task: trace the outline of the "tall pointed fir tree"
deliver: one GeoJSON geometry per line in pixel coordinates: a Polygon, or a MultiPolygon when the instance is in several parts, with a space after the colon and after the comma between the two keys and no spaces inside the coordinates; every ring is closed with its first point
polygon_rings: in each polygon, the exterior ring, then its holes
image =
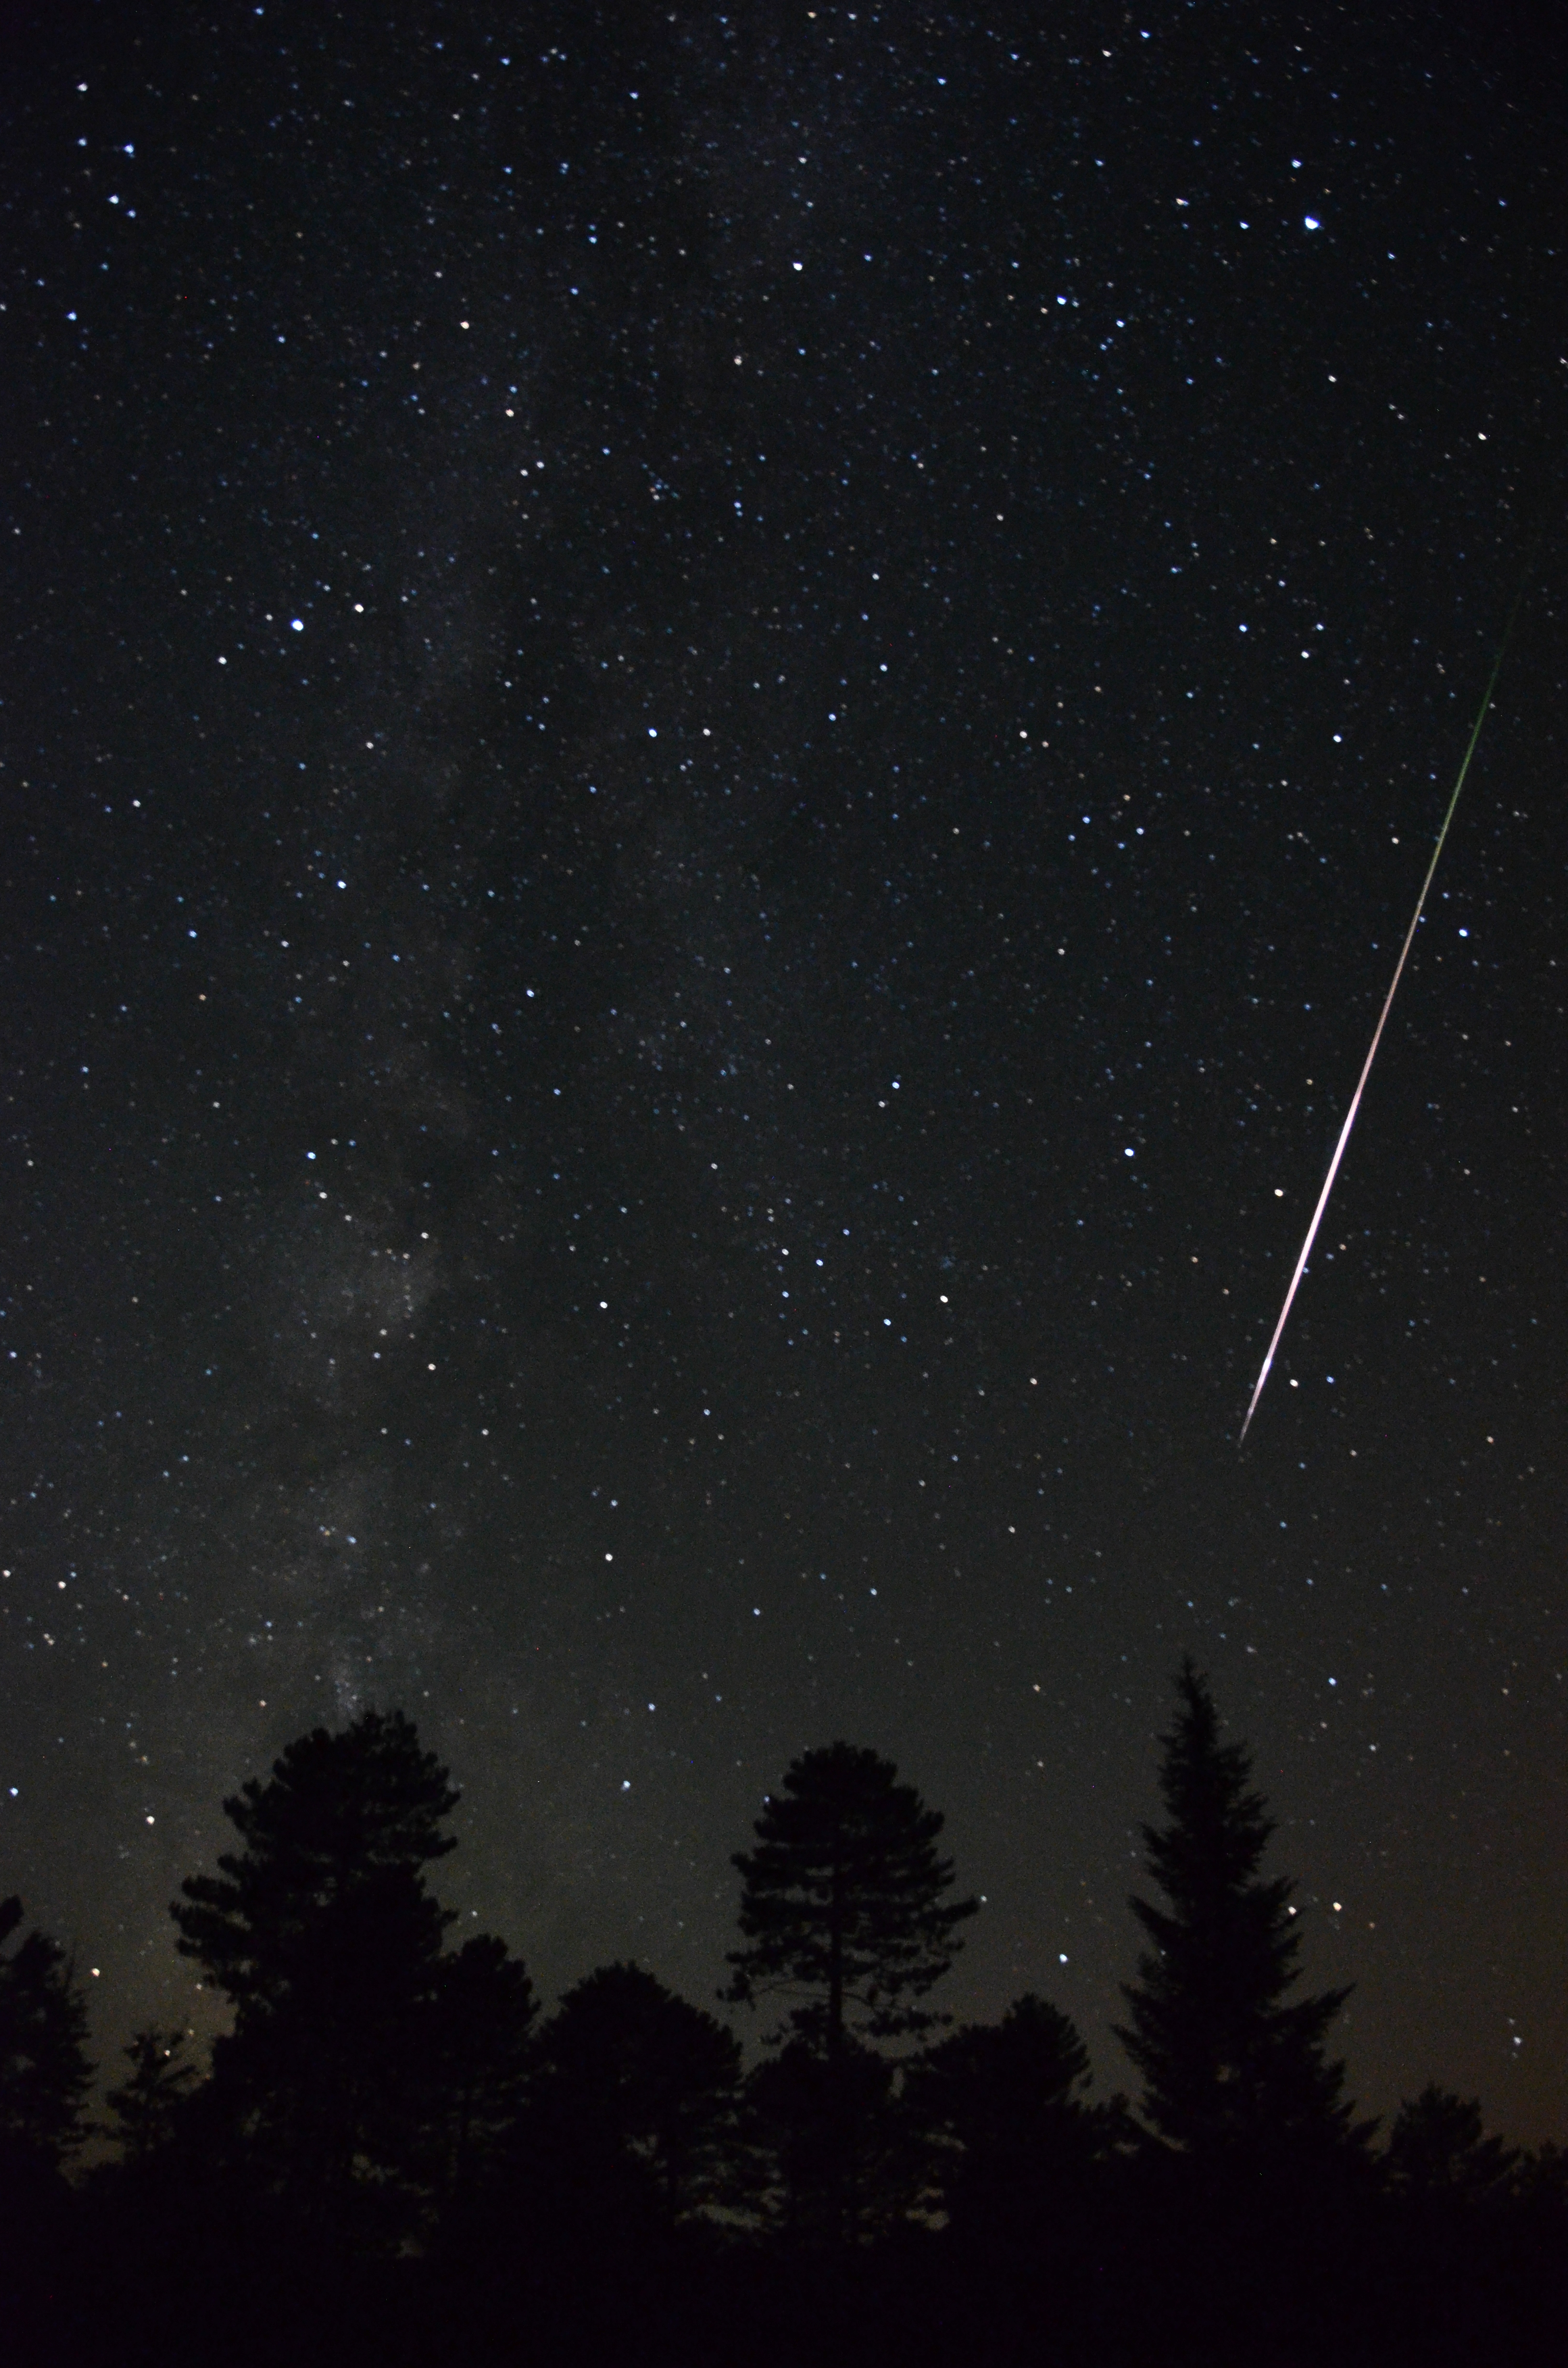
{"type": "Polygon", "coordinates": [[[795,1759],[755,1827],[757,1847],[733,1858],[744,1881],[739,1923],[745,1945],[731,1953],[730,2001],[751,2004],[771,1995],[791,2001],[776,2042],[787,2042],[778,2059],[761,2067],[751,2083],[758,2135],[775,2165],[774,2215],[798,2234],[839,2239],[858,2235],[894,2207],[899,2142],[890,2067],[868,2043],[917,2037],[946,2020],[923,2003],[963,1945],[957,1930],[979,1907],[974,1898],[950,1900],[954,1867],[937,1849],[943,1822],[877,1753],[839,1741],[795,1759]]]}
{"type": "Polygon", "coordinates": [[[1352,2104],[1342,2096],[1346,2067],[1324,2057],[1325,2035],[1350,1992],[1341,1988],[1291,2002],[1288,1997],[1299,1979],[1300,1927],[1290,1903],[1294,1883],[1259,1872],[1276,1825],[1251,1784],[1252,1759],[1243,1745],[1221,1743],[1218,1714],[1206,1679],[1187,1658],[1177,1679],[1178,1715],[1165,1738],[1160,1785],[1168,1822],[1143,1829],[1148,1872],[1165,1897],[1164,1907],[1136,1896],[1129,1903],[1151,1946],[1139,1959],[1136,1983],[1123,1987],[1131,2020],[1117,2032],[1143,2081],[1141,2111],[1167,2146],[1210,2163],[1303,2165],[1359,2155],[1371,2126],[1355,2127],[1352,2104]]]}

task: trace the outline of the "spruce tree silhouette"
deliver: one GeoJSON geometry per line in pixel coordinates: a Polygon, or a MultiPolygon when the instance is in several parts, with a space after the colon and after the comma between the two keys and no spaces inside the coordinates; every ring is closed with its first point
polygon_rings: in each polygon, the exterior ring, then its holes
{"type": "Polygon", "coordinates": [[[181,1932],[178,1946],[233,2003],[233,2029],[214,2044],[210,2104],[225,2110],[248,2169],[337,2237],[380,2226],[390,2239],[405,2230],[414,2199],[428,2177],[431,2145],[427,2039],[440,1972],[442,1934],[453,1918],[429,1894],[422,1870],[456,1845],[440,1826],[460,1798],[405,1717],[369,1711],[336,1736],[319,1729],[290,1745],[274,1764],[270,1782],[248,1781],[223,1806],[245,1847],[219,1858],[220,1875],[189,1877],[171,1912],[181,1932]]]}
{"type": "Polygon", "coordinates": [[[65,1951],[46,1934],[33,1929],[6,1954],[6,1945],[19,1930],[24,1911],[19,1896],[0,1900],[0,2181],[8,2185],[55,2169],[77,2147],[84,2133],[83,2101],[94,2073],[85,2053],[86,2010],[65,1951]]]}
{"type": "Polygon", "coordinates": [[[1497,2200],[1505,2194],[1511,2176],[1521,2158],[1520,2149],[1507,2146],[1499,2136],[1484,2137],[1481,2104],[1429,2083],[1415,2099],[1403,2101],[1391,2130],[1381,2164],[1392,2192],[1409,2198],[1469,2203],[1497,2200]]]}
{"type": "Polygon", "coordinates": [[[922,2003],[963,1945],[956,1928],[978,1910],[974,1898],[949,1901],[954,1867],[937,1851],[943,1822],[876,1752],[839,1741],[796,1759],[754,1827],[758,1847],[733,1859],[744,1880],[739,1922],[746,1946],[728,1953],[733,1975],[724,1997],[748,2006],[767,1996],[793,2000],[773,2044],[790,2039],[784,2057],[757,2074],[751,2091],[764,2124],[775,2127],[790,2224],[837,2239],[858,2234],[867,2202],[869,2163],[889,2159],[888,2078],[866,2042],[919,2036],[947,2020],[922,2003]]]}
{"type": "Polygon", "coordinates": [[[1275,1824],[1250,1788],[1251,1760],[1244,1746],[1220,1742],[1218,1715],[1207,1683],[1188,1657],[1176,1680],[1178,1716],[1166,1737],[1160,1783],[1168,1823],[1142,1828],[1149,1873],[1165,1896],[1165,1908],[1133,1897],[1131,1910],[1153,1945],[1139,1960],[1137,1983],[1123,1987],[1131,2021],[1116,2032],[1143,2079],[1142,2114],[1167,2146],[1210,2161],[1328,2158],[1362,2149],[1373,2125],[1353,2126],[1353,2106],[1342,2097],[1344,2066],[1324,2059],[1324,2035],[1350,1993],[1346,1988],[1288,2003],[1299,1975],[1300,1930],[1290,1904],[1293,1882],[1258,1872],[1275,1824]]]}

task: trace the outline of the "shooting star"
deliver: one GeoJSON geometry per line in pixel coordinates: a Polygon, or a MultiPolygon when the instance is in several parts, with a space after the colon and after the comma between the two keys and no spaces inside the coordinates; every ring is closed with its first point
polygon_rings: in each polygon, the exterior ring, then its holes
{"type": "Polygon", "coordinates": [[[1238,1449],[1244,1442],[1266,1383],[1335,1183],[1414,940],[1500,674],[1525,586],[1521,583],[1470,738],[1371,1041],[1269,1342],[1240,1430],[1238,1449]]]}

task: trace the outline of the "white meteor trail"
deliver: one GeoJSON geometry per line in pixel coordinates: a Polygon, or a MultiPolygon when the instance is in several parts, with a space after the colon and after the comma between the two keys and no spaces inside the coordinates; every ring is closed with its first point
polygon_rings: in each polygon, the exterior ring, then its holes
{"type": "Polygon", "coordinates": [[[1499,676],[1519,604],[1517,598],[1472,728],[1457,779],[1383,1005],[1316,1204],[1241,1427],[1237,1449],[1242,1445],[1264,1389],[1298,1289],[1303,1276],[1356,1119],[1398,986],[1403,972],[1499,676]]]}

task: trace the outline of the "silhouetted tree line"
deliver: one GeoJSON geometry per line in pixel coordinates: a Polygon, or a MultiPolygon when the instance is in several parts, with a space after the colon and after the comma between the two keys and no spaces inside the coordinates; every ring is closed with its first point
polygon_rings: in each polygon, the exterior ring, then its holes
{"type": "Polygon", "coordinates": [[[796,1759],[739,1854],[739,1937],[722,1998],[772,2019],[752,2068],[730,2028],[629,1961],[597,1967],[543,2015],[524,1964],[490,1934],[449,1945],[454,1917],[430,1888],[459,1794],[404,1716],[369,1711],[338,1735],[312,1731],[224,1804],[236,1846],[181,1887],[176,1943],[231,2010],[203,2065],[180,2029],[139,2032],[104,2102],[114,2154],[66,2177],[89,2135],[85,2002],[65,1952],[0,1904],[0,2361],[468,2362],[944,2362],[967,2343],[998,2362],[1555,2361],[1568,2334],[1568,2159],[1484,2135],[1480,2105],[1430,2085],[1402,2106],[1386,2135],[1357,2114],[1328,2040],[1346,1991],[1299,1997],[1301,1932],[1289,1878],[1263,1872],[1274,1827],[1199,1673],[1187,1662],[1163,1759],[1164,1822],[1142,1829],[1151,1895],[1130,1903],[1143,1941],[1119,2032],[1142,2093],[1093,2100],[1088,2053],[1069,2018],[1031,1991],[992,2024],[956,2028],[932,2001],[976,1909],[940,1850],[943,1819],[876,1753],[838,1742],[796,1759]]]}

